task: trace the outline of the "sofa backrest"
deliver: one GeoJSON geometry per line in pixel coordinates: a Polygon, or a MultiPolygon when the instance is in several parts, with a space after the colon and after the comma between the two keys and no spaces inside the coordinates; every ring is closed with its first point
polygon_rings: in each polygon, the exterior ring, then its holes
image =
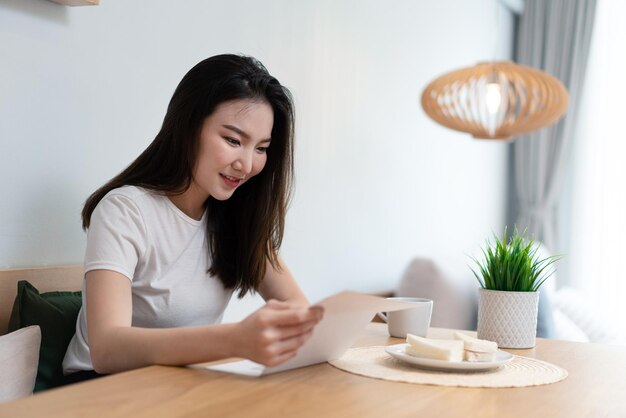
{"type": "Polygon", "coordinates": [[[21,280],[27,280],[42,293],[52,291],[76,291],[81,290],[83,279],[83,265],[66,265],[64,266],[57,266],[15,269],[0,269],[0,335],[6,334],[12,309],[17,292],[17,282],[21,280]]]}

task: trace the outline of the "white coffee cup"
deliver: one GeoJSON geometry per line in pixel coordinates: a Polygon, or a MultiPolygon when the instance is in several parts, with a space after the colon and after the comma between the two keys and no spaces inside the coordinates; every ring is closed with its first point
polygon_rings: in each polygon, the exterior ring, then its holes
{"type": "Polygon", "coordinates": [[[406,338],[407,333],[425,337],[429,328],[432,313],[433,303],[431,299],[408,297],[391,297],[387,299],[405,302],[414,305],[414,307],[396,311],[389,312],[385,315],[384,313],[377,313],[377,316],[387,323],[390,336],[400,338],[406,338]]]}

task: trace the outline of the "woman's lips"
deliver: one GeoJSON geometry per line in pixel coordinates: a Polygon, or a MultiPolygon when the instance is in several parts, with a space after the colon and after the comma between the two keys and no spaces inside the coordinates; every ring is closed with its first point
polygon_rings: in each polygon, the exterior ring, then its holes
{"type": "Polygon", "coordinates": [[[222,179],[223,179],[227,186],[231,188],[235,188],[241,183],[241,179],[234,177],[228,176],[221,174],[220,175],[222,179]]]}

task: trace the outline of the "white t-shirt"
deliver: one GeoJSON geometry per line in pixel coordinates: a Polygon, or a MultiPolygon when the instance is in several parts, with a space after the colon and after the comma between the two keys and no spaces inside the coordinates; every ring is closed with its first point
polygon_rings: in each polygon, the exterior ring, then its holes
{"type": "MultiPolygon", "coordinates": [[[[93,212],[87,235],[84,273],[98,269],[110,270],[123,274],[132,282],[132,326],[150,328],[183,327],[219,323],[232,294],[232,289],[225,289],[221,281],[207,273],[210,263],[207,249],[206,224],[206,211],[200,221],[188,217],[166,197],[149,190],[133,186],[124,186],[108,193],[99,203],[93,212]]],[[[83,304],[78,316],[76,333],[69,344],[63,363],[64,374],[84,370],[93,370],[89,351],[86,318],[85,284],[83,282],[83,304]]]]}

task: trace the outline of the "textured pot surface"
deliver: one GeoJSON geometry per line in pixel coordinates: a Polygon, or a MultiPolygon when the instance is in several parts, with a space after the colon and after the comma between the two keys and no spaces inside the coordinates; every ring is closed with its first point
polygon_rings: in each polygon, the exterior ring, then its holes
{"type": "Polygon", "coordinates": [[[531,348],[535,346],[539,292],[516,292],[488,290],[479,288],[478,338],[497,342],[499,347],[506,348],[531,348]]]}

